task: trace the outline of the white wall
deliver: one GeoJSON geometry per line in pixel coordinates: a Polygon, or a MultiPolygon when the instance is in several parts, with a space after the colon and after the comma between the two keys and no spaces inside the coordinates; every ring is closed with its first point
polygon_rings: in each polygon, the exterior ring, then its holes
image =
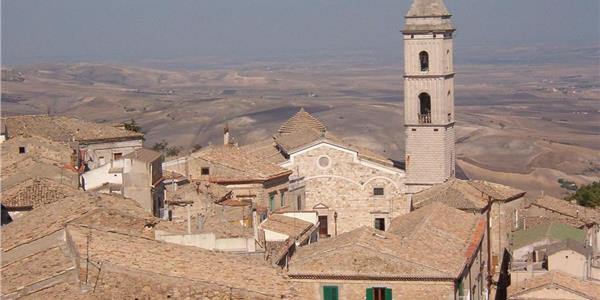
{"type": "Polygon", "coordinates": [[[229,238],[217,239],[213,233],[197,234],[170,234],[166,232],[157,230],[154,237],[158,240],[176,244],[196,247],[211,250],[238,252],[255,252],[256,250],[254,238],[229,238]]]}
{"type": "Polygon", "coordinates": [[[118,184],[122,184],[122,173],[116,173],[112,174],[108,172],[112,167],[110,163],[104,165],[92,170],[85,172],[82,176],[85,181],[85,189],[88,190],[96,188],[101,186],[106,183],[118,184]]]}
{"type": "Polygon", "coordinates": [[[314,212],[288,212],[282,213],[282,215],[290,217],[295,218],[308,222],[313,223],[311,224],[316,225],[318,221],[318,216],[316,211],[314,212]]]}
{"type": "Polygon", "coordinates": [[[265,241],[269,242],[280,241],[284,241],[289,238],[289,236],[285,234],[269,230],[263,229],[263,230],[265,234],[265,241]]]}

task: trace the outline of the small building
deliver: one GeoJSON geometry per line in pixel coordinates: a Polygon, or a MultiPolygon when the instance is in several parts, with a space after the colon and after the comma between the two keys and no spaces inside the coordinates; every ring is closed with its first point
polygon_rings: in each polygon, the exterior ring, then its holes
{"type": "Polygon", "coordinates": [[[558,271],[553,271],[536,277],[511,284],[508,289],[508,299],[512,300],[539,299],[573,300],[573,299],[592,300],[598,299],[600,292],[600,285],[596,283],[589,281],[558,271]]]}
{"type": "Polygon", "coordinates": [[[182,174],[193,183],[198,181],[201,185],[214,184],[222,185],[233,192],[233,198],[254,203],[256,208],[265,208],[271,211],[288,206],[290,200],[286,195],[289,189],[289,177],[292,172],[274,164],[259,159],[243,151],[238,147],[232,144],[220,146],[210,146],[194,153],[184,159],[179,159],[172,162],[166,162],[164,166],[166,170],[182,174]]]}
{"type": "Polygon", "coordinates": [[[68,143],[74,152],[73,166],[79,166],[83,165],[89,169],[93,169],[115,160],[119,160],[125,155],[137,149],[142,148],[143,134],[109,125],[91,122],[71,117],[42,115],[23,115],[21,116],[7,117],[3,119],[6,129],[7,138],[10,139],[17,136],[34,137],[41,137],[55,142],[68,143]]]}
{"type": "Polygon", "coordinates": [[[307,293],[304,299],[394,299],[398,298],[415,299],[486,299],[487,293],[482,272],[484,265],[482,246],[485,229],[485,219],[478,215],[464,212],[439,203],[434,203],[421,209],[396,218],[392,221],[388,231],[382,231],[366,226],[297,249],[289,264],[288,275],[292,281],[299,283],[307,293]]]}
{"type": "Polygon", "coordinates": [[[584,231],[565,224],[555,223],[549,224],[542,224],[528,229],[520,230],[513,232],[510,237],[510,250],[512,254],[512,258],[517,261],[526,258],[528,254],[532,252],[536,247],[553,244],[553,243],[569,239],[580,243],[585,244],[586,240],[586,234],[584,231]]]}
{"type": "Polygon", "coordinates": [[[600,212],[594,209],[581,206],[568,201],[555,198],[546,195],[527,202],[522,209],[517,212],[518,216],[519,228],[527,229],[541,224],[560,223],[570,225],[586,231],[588,245],[592,247],[594,260],[600,262],[600,212]]]}
{"type": "Polygon", "coordinates": [[[485,250],[490,254],[486,261],[491,261],[489,272],[491,276],[500,271],[501,261],[505,251],[508,247],[508,235],[516,229],[516,211],[523,204],[525,192],[511,187],[480,180],[469,180],[449,179],[448,181],[417,193],[412,196],[412,207],[417,210],[424,206],[437,202],[468,212],[476,213],[485,216],[487,222],[485,250]],[[489,232],[489,247],[487,236],[489,232]]]}
{"type": "Polygon", "coordinates": [[[591,274],[591,261],[592,249],[584,244],[568,239],[551,244],[546,247],[546,253],[547,261],[546,266],[549,271],[559,271],[584,279],[588,279],[591,274]]]}

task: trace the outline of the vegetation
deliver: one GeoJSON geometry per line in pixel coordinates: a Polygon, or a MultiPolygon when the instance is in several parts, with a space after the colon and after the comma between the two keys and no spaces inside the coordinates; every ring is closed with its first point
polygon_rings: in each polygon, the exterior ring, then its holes
{"type": "Polygon", "coordinates": [[[193,152],[200,150],[202,147],[203,146],[199,144],[195,144],[193,147],[193,152]]]}
{"type": "Polygon", "coordinates": [[[561,187],[570,191],[576,191],[577,189],[577,185],[572,181],[564,180],[563,178],[559,178],[558,181],[561,187]]]}
{"type": "Polygon", "coordinates": [[[568,198],[570,200],[576,200],[578,204],[583,206],[590,207],[595,207],[600,206],[600,182],[593,182],[592,184],[586,185],[581,186],[575,193],[568,198]]]}
{"type": "Polygon", "coordinates": [[[155,143],[155,145],[151,148],[154,150],[160,152],[164,155],[168,157],[169,156],[178,156],[182,149],[182,147],[173,146],[169,146],[168,142],[164,140],[160,141],[162,142],[155,143]]]}
{"type": "Polygon", "coordinates": [[[141,127],[138,125],[137,124],[134,119],[131,119],[131,122],[124,122],[124,127],[125,129],[130,131],[139,132],[141,133],[141,127]]]}

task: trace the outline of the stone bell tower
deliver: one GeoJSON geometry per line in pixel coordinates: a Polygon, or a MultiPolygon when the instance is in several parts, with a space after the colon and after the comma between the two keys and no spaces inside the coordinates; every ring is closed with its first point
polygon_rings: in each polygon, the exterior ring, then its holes
{"type": "Polygon", "coordinates": [[[453,47],[452,36],[455,29],[450,20],[451,15],[442,0],[414,0],[405,18],[406,22],[404,30],[402,30],[404,43],[404,91],[405,125],[406,181],[408,193],[415,193],[438,183],[442,183],[455,175],[455,136],[453,47]]]}

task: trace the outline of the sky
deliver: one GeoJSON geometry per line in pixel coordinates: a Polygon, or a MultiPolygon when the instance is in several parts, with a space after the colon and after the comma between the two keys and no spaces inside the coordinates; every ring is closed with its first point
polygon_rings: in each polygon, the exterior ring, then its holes
{"type": "MultiPolygon", "coordinates": [[[[213,56],[228,58],[259,58],[330,54],[343,56],[349,53],[369,53],[396,58],[400,55],[403,18],[410,4],[408,0],[187,0],[1,0],[1,56],[3,65],[11,65],[42,62],[111,61],[131,62],[155,59],[213,56]]],[[[456,54],[461,49],[480,49],[477,47],[524,47],[532,45],[571,46],[599,45],[600,41],[600,0],[445,0],[458,29],[455,40],[456,54]]]]}

